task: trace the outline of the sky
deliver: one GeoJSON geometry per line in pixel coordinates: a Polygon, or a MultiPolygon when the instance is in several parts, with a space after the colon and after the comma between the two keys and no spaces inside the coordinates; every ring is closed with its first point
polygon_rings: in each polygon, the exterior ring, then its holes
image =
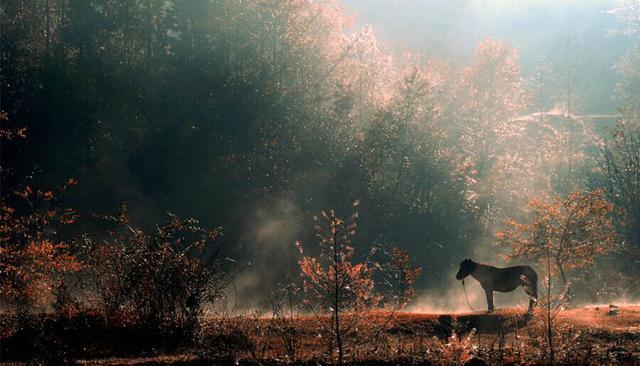
{"type": "Polygon", "coordinates": [[[616,84],[620,79],[614,68],[616,63],[633,42],[631,38],[610,34],[617,25],[617,20],[605,11],[615,6],[614,1],[592,0],[434,0],[342,0],[343,4],[356,18],[353,26],[354,32],[366,24],[372,24],[377,37],[395,51],[416,53],[424,56],[444,59],[470,61],[476,44],[485,37],[496,38],[507,42],[518,49],[524,74],[529,76],[543,60],[554,65],[559,74],[570,65],[575,69],[575,83],[583,95],[582,113],[615,113],[616,104],[611,96],[616,84]]]}

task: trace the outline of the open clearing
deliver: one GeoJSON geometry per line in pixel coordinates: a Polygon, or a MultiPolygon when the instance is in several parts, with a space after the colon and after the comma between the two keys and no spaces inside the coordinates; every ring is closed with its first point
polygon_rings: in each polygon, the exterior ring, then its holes
{"type": "MultiPolygon", "coordinates": [[[[544,326],[540,310],[531,319],[518,309],[501,309],[493,313],[467,313],[445,314],[376,312],[361,322],[362,326],[350,333],[347,341],[348,357],[360,364],[375,362],[382,364],[408,363],[421,364],[439,363],[450,347],[456,348],[490,364],[504,363],[537,364],[546,352],[543,334],[544,326]],[[460,336],[452,338],[452,332],[460,336]]],[[[135,332],[125,329],[98,330],[73,328],[54,336],[52,342],[57,345],[64,345],[67,353],[76,363],[86,365],[182,365],[239,363],[254,364],[275,364],[292,362],[286,351],[286,339],[283,335],[282,324],[267,316],[251,316],[246,315],[212,319],[204,324],[197,343],[156,341],[151,345],[139,331],[135,332]],[[125,351],[120,342],[128,344],[125,351]],[[133,343],[140,342],[139,348],[133,343]]],[[[609,304],[570,309],[560,312],[556,318],[557,356],[559,360],[597,364],[640,364],[640,305],[621,305],[615,308],[616,315],[611,314],[609,304]]],[[[304,364],[327,358],[327,340],[322,331],[327,319],[308,316],[294,317],[295,358],[297,363],[304,364]]],[[[21,362],[18,349],[22,347],[16,334],[9,330],[5,321],[2,344],[2,360],[7,364],[17,364],[21,362]]]]}

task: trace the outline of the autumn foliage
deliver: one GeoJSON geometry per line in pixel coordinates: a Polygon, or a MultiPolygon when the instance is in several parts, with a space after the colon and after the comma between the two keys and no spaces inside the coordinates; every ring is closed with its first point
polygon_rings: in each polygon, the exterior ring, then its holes
{"type": "Polygon", "coordinates": [[[388,284],[385,299],[388,305],[395,309],[402,309],[414,299],[416,295],[415,287],[414,286],[417,279],[421,276],[423,271],[422,267],[416,266],[413,260],[412,261],[408,252],[394,245],[388,252],[389,259],[388,263],[378,264],[382,270],[384,277],[383,283],[388,284]]]}
{"type": "Polygon", "coordinates": [[[614,228],[610,217],[612,206],[606,199],[604,190],[596,190],[588,192],[572,192],[563,199],[557,196],[532,199],[529,205],[530,220],[524,223],[510,218],[506,223],[506,228],[495,233],[497,240],[509,250],[507,255],[508,259],[523,257],[535,262],[545,261],[547,253],[550,255],[555,271],[559,273],[564,283],[568,282],[567,271],[584,267],[593,263],[597,258],[614,250],[616,237],[614,228]]]}
{"type": "Polygon", "coordinates": [[[358,216],[356,209],[360,202],[356,201],[353,206],[354,212],[347,220],[338,217],[333,210],[328,212],[322,211],[321,215],[323,222],[314,226],[320,249],[320,257],[305,256],[299,261],[304,290],[306,295],[305,304],[316,314],[330,314],[330,341],[329,348],[332,354],[335,347],[337,353],[337,364],[343,363],[345,349],[344,342],[345,335],[356,329],[363,320],[363,316],[373,309],[381,299],[380,295],[376,293],[373,275],[375,268],[366,263],[351,263],[355,250],[351,243],[351,239],[356,233],[356,220],[358,216]]]}
{"type": "Polygon", "coordinates": [[[0,287],[3,300],[16,310],[25,311],[45,310],[59,300],[67,275],[80,270],[82,266],[61,233],[65,226],[71,225],[76,221],[77,215],[72,209],[64,208],[58,201],[69,187],[76,184],[75,179],[69,179],[65,185],[56,191],[45,191],[35,190],[28,186],[16,191],[11,199],[15,204],[9,204],[9,197],[2,196],[0,219],[0,287]]]}
{"type": "Polygon", "coordinates": [[[353,215],[346,221],[336,216],[334,211],[326,212],[322,211],[321,216],[326,225],[317,224],[315,228],[321,250],[320,257],[304,256],[300,261],[301,274],[304,281],[304,288],[309,297],[325,311],[338,307],[340,311],[352,311],[375,306],[379,298],[374,291],[374,282],[372,278],[374,268],[365,263],[351,263],[355,250],[351,243],[351,237],[355,234],[357,213],[353,215]]]}

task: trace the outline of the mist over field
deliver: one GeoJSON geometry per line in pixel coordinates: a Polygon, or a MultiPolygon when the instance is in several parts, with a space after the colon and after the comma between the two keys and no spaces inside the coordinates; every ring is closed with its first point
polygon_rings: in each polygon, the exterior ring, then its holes
{"type": "MultiPolygon", "coordinates": [[[[374,311],[415,313],[446,316],[489,311],[504,309],[498,321],[525,311],[524,325],[544,310],[548,361],[554,364],[553,313],[598,304],[611,304],[609,317],[618,314],[616,304],[625,304],[625,319],[635,328],[640,268],[640,8],[639,0],[148,0],[11,0],[0,3],[0,193],[0,307],[19,324],[2,330],[19,344],[44,323],[32,323],[49,315],[79,320],[78,314],[105,320],[103,325],[151,329],[183,340],[209,330],[207,320],[255,313],[254,322],[272,312],[287,347],[287,360],[295,360],[295,314],[332,320],[320,336],[330,340],[328,353],[307,358],[341,363],[352,355],[343,344],[361,319],[384,319],[374,311]],[[344,325],[341,311],[358,320],[344,325]],[[519,266],[505,272],[492,267],[519,266]]],[[[578,327],[597,310],[566,315],[567,324],[578,327]]],[[[237,329],[225,322],[222,343],[237,329]]],[[[253,361],[261,359],[253,342],[253,361]]]]}

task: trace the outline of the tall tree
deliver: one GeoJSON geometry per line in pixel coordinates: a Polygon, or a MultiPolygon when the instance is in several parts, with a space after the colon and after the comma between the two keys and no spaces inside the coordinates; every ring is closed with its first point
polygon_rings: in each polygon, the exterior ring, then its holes
{"type": "Polygon", "coordinates": [[[638,117],[628,115],[619,119],[611,137],[603,142],[601,151],[600,166],[604,174],[602,185],[607,188],[608,197],[614,205],[613,211],[616,223],[629,250],[628,252],[635,263],[640,263],[640,125],[638,117]]]}
{"type": "Polygon", "coordinates": [[[495,163],[504,152],[502,148],[506,142],[522,133],[521,122],[514,119],[524,110],[528,102],[528,97],[524,90],[523,81],[518,60],[518,52],[512,47],[502,42],[486,38],[477,46],[474,62],[466,68],[462,77],[460,96],[462,101],[458,125],[459,142],[464,154],[474,169],[469,181],[471,190],[476,194],[472,197],[481,216],[489,218],[495,215],[493,204],[495,196],[495,184],[491,184],[495,163]]]}

